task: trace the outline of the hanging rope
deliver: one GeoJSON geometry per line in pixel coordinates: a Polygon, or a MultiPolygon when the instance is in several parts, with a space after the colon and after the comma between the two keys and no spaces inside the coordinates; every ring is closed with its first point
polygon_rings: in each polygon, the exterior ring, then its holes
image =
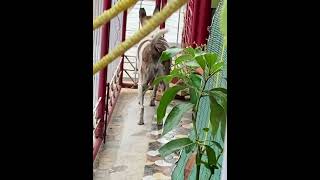
{"type": "Polygon", "coordinates": [[[116,3],[113,7],[103,12],[102,15],[98,16],[93,22],[93,30],[94,30],[109,22],[109,21],[123,11],[129,8],[135,4],[138,0],[120,0],[120,1],[116,3]]]}
{"type": "Polygon", "coordinates": [[[112,51],[95,64],[93,66],[93,75],[104,68],[115,59],[123,54],[130,48],[136,44],[155,29],[162,23],[177,10],[183,6],[189,0],[172,0],[158,13],[157,13],[150,19],[149,19],[143,27],[133,35],[125,41],[120,44],[112,51]]]}

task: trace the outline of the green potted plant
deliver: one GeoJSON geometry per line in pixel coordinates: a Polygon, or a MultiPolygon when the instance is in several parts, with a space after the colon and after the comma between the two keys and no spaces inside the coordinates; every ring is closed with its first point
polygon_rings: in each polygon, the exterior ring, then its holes
{"type": "Polygon", "coordinates": [[[205,142],[206,140],[200,138],[199,131],[196,126],[196,119],[199,108],[199,103],[201,98],[206,97],[210,97],[210,121],[211,127],[201,130],[215,134],[217,133],[218,127],[221,127],[221,136],[224,136],[226,122],[227,102],[227,90],[221,87],[205,90],[208,80],[222,70],[224,62],[219,59],[217,54],[207,52],[202,50],[202,48],[192,48],[176,49],[169,49],[162,53],[161,60],[165,61],[175,56],[178,58],[175,59],[174,68],[169,75],[157,77],[153,84],[159,83],[160,81],[171,82],[174,78],[178,79],[179,83],[171,87],[164,92],[157,109],[157,122],[162,125],[164,117],[165,118],[162,135],[164,135],[174,129],[179,123],[184,113],[192,109],[193,111],[192,119],[193,125],[193,129],[196,138],[193,140],[189,138],[183,138],[172,140],[160,148],[159,152],[164,157],[178,150],[183,149],[188,152],[193,152],[193,156],[189,160],[186,167],[196,165],[196,179],[199,179],[201,163],[206,166],[213,174],[215,169],[222,167],[218,162],[219,158],[222,156],[223,150],[222,146],[216,141],[205,142]],[[176,105],[169,113],[165,119],[166,109],[169,104],[174,98],[178,92],[187,89],[188,89],[191,97],[189,102],[176,105]],[[209,144],[217,147],[221,150],[217,153],[209,144]],[[203,72],[198,72],[200,67],[203,72]],[[205,160],[203,160],[202,156],[206,156],[205,160]]]}

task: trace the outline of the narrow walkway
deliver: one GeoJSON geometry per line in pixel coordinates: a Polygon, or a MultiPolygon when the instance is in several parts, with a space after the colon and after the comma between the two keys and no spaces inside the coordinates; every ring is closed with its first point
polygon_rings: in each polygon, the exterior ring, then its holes
{"type": "MultiPolygon", "coordinates": [[[[94,169],[94,180],[141,180],[143,176],[146,159],[146,154],[148,147],[148,140],[147,133],[151,128],[151,124],[153,120],[155,107],[145,106],[145,125],[141,126],[137,125],[139,113],[137,95],[137,89],[122,89],[114,111],[113,113],[111,122],[108,127],[106,143],[102,148],[97,161],[98,167],[94,169]]],[[[148,102],[150,98],[151,92],[149,91],[145,97],[145,102],[148,102]]]]}
{"type": "MultiPolygon", "coordinates": [[[[160,137],[161,129],[156,125],[155,116],[155,111],[156,107],[152,107],[148,106],[151,94],[151,90],[147,92],[145,98],[145,125],[141,126],[137,125],[139,117],[139,109],[136,89],[122,89],[112,116],[111,122],[108,126],[106,144],[102,145],[101,150],[97,157],[93,171],[94,176],[93,180],[164,180],[171,179],[170,175],[175,163],[178,159],[177,155],[170,155],[164,160],[160,157],[158,150],[162,145],[172,139],[186,136],[190,129],[191,117],[190,113],[185,114],[181,127],[164,137],[160,137]]],[[[183,9],[174,13],[166,22],[166,27],[170,31],[165,36],[168,42],[173,46],[180,46],[178,43],[181,39],[184,15],[183,9]],[[178,29],[178,22],[180,24],[178,29]]],[[[135,32],[139,29],[139,16],[140,1],[128,12],[127,23],[126,37],[130,37],[135,32]]],[[[141,6],[146,9],[148,15],[152,14],[155,4],[154,0],[144,0],[141,6]]],[[[125,53],[127,55],[132,56],[130,60],[134,63],[137,49],[137,44],[125,53]]],[[[124,67],[132,77],[136,77],[134,69],[130,64],[125,62],[124,67]]],[[[182,103],[176,100],[168,108],[167,112],[172,108],[175,103],[182,103]]],[[[124,80],[132,83],[128,76],[124,73],[124,80]]]]}
{"type": "MultiPolygon", "coordinates": [[[[158,150],[162,145],[173,139],[184,137],[189,133],[192,127],[191,112],[185,113],[178,128],[161,137],[162,128],[156,125],[155,114],[156,107],[147,106],[151,96],[151,91],[147,91],[145,98],[145,125],[141,126],[137,125],[139,117],[139,109],[136,89],[124,89],[121,90],[119,98],[112,116],[111,122],[108,126],[106,144],[102,146],[100,153],[98,155],[94,170],[94,180],[171,180],[170,176],[175,164],[178,159],[178,155],[174,153],[168,156],[164,159],[160,157],[158,150]]],[[[178,103],[184,103],[183,101],[175,100],[168,106],[167,113],[178,103]]]]}

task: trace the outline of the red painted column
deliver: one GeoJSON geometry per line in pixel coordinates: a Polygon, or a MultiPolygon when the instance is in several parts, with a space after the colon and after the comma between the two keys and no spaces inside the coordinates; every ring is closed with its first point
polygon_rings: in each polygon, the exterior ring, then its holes
{"type": "Polygon", "coordinates": [[[209,35],[208,27],[211,25],[212,13],[211,4],[211,0],[189,0],[187,7],[187,10],[185,18],[185,25],[183,33],[183,42],[184,46],[191,46],[195,47],[197,45],[205,44],[207,43],[207,39],[209,35]]]}
{"type": "Polygon", "coordinates": [[[161,0],[156,0],[155,3],[155,9],[158,9],[159,12],[161,9],[161,0]]]}
{"type": "Polygon", "coordinates": [[[199,1],[196,1],[196,3],[197,7],[195,7],[199,12],[196,17],[194,24],[197,24],[198,21],[199,25],[197,29],[196,27],[193,32],[194,32],[194,36],[195,42],[199,45],[207,44],[207,39],[209,35],[208,27],[211,25],[212,13],[211,4],[211,0],[203,0],[199,1]]]}
{"type": "Polygon", "coordinates": [[[155,7],[156,6],[157,7],[160,7],[161,10],[161,0],[156,0],[155,4],[156,3],[155,7]]]}
{"type": "MultiPolygon", "coordinates": [[[[93,159],[95,159],[99,149],[104,137],[103,136],[104,132],[105,116],[106,108],[105,110],[106,94],[106,87],[107,71],[108,67],[107,65],[104,69],[99,72],[99,82],[98,97],[101,97],[101,100],[98,106],[97,111],[97,118],[100,119],[95,131],[96,142],[94,146],[93,153],[93,159]]],[[[107,54],[109,49],[109,42],[110,26],[109,22],[102,27],[101,54],[101,58],[107,54]]],[[[103,9],[106,10],[111,8],[111,0],[104,0],[103,9]]]]}

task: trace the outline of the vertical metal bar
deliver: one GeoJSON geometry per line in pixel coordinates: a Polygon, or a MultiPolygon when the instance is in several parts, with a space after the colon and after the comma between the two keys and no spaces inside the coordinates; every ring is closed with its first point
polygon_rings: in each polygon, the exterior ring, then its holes
{"type": "Polygon", "coordinates": [[[110,84],[108,82],[106,86],[107,90],[106,99],[106,103],[105,108],[106,106],[105,110],[106,108],[106,117],[104,125],[104,134],[103,132],[104,136],[103,135],[104,139],[103,137],[104,140],[104,144],[106,141],[106,132],[107,128],[108,116],[108,111],[109,113],[108,109],[109,103],[108,104],[109,92],[109,88],[110,84]]]}
{"type": "Polygon", "coordinates": [[[179,34],[180,26],[180,19],[181,9],[180,7],[178,14],[179,12],[178,21],[177,34],[176,45],[178,45],[179,34]]]}
{"type": "MultiPolygon", "coordinates": [[[[101,102],[98,107],[98,120],[99,118],[102,123],[98,124],[97,130],[95,135],[97,136],[95,137],[103,138],[103,129],[104,119],[105,107],[106,87],[107,71],[108,67],[107,67],[100,71],[99,76],[99,83],[98,96],[101,97],[101,102]]],[[[109,45],[109,39],[110,27],[110,23],[108,23],[102,27],[102,33],[101,50],[101,54],[100,56],[102,57],[108,53],[109,45]]],[[[104,0],[104,8],[102,9],[106,10],[110,8],[111,6],[111,0],[104,0]]]]}
{"type": "MultiPolygon", "coordinates": [[[[101,97],[101,102],[98,107],[98,113],[97,115],[100,120],[97,126],[97,128],[95,132],[95,136],[97,139],[96,144],[95,142],[94,148],[93,159],[95,159],[103,139],[104,126],[105,122],[105,110],[106,86],[107,72],[108,66],[99,72],[99,82],[98,97],[101,97]]],[[[101,57],[102,57],[108,53],[109,45],[110,25],[110,23],[106,23],[102,28],[101,57]]],[[[106,10],[111,8],[111,1],[113,0],[104,0],[103,9],[106,10]]]]}
{"type": "MultiPolygon", "coordinates": [[[[123,14],[122,30],[122,42],[125,41],[126,36],[126,32],[127,18],[127,10],[125,10],[123,14]]],[[[119,83],[121,87],[123,84],[123,76],[124,66],[123,68],[124,64],[124,55],[123,53],[120,67],[121,75],[120,73],[120,78],[119,82],[120,81],[119,83]]]]}

